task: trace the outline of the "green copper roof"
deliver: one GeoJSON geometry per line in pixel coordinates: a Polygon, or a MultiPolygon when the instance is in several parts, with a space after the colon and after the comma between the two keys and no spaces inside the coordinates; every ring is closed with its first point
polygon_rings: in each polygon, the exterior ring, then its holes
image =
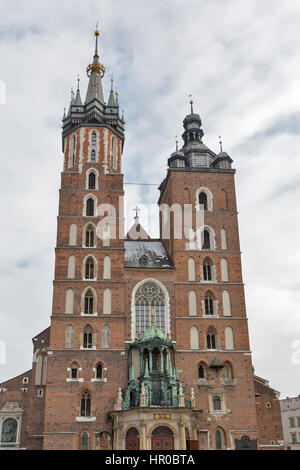
{"type": "Polygon", "coordinates": [[[152,322],[150,327],[148,327],[144,333],[143,338],[142,336],[141,342],[147,342],[152,340],[155,338],[162,339],[160,340],[164,340],[166,339],[164,334],[161,329],[158,328],[154,322],[152,322]]]}

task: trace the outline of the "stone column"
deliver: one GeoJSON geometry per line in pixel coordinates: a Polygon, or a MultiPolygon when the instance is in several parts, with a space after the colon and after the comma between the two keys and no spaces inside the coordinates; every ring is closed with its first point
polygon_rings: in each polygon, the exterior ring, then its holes
{"type": "Polygon", "coordinates": [[[140,450],[147,450],[146,447],[146,427],[145,423],[140,423],[141,428],[140,445],[140,450]]]}
{"type": "Polygon", "coordinates": [[[120,445],[120,426],[119,424],[115,424],[114,427],[114,450],[121,450],[120,445]]]}
{"type": "Polygon", "coordinates": [[[179,425],[179,441],[180,449],[178,450],[186,450],[186,442],[185,429],[184,424],[180,422],[179,425]]]}

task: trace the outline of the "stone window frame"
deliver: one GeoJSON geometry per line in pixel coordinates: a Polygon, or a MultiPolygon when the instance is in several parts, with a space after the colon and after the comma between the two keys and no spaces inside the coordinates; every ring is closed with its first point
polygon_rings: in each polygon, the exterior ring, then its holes
{"type": "Polygon", "coordinates": [[[77,360],[72,360],[67,368],[67,371],[69,375],[70,376],[66,378],[66,382],[84,382],[84,379],[80,377],[79,378],[79,374],[82,370],[78,361],[77,360]],[[77,378],[72,378],[72,368],[73,364],[76,364],[77,366],[77,378]]]}
{"type": "Polygon", "coordinates": [[[207,198],[207,210],[208,212],[212,212],[213,210],[213,196],[211,191],[206,187],[201,187],[196,190],[196,194],[195,206],[196,210],[200,211],[199,196],[201,192],[202,192],[206,194],[207,198]]]}
{"type": "Polygon", "coordinates": [[[148,282],[152,282],[158,285],[162,290],[164,294],[165,298],[165,307],[164,316],[166,335],[170,333],[170,299],[168,291],[166,287],[158,280],[154,278],[146,278],[136,283],[136,284],[132,290],[131,299],[131,338],[133,342],[136,337],[136,318],[135,299],[136,293],[139,288],[144,284],[148,282]]]}
{"type": "Polygon", "coordinates": [[[91,378],[91,382],[107,382],[107,368],[102,360],[97,360],[93,368],[94,376],[95,377],[91,378]],[[100,363],[102,367],[102,377],[100,378],[97,377],[97,368],[100,363]]]}
{"type": "Polygon", "coordinates": [[[88,285],[83,291],[81,295],[81,311],[80,315],[85,317],[94,316],[98,316],[97,307],[98,303],[98,299],[97,294],[95,290],[92,286],[88,285]],[[94,299],[93,312],[92,314],[85,313],[85,297],[88,291],[89,289],[93,294],[94,299]]]}
{"type": "Polygon", "coordinates": [[[93,167],[90,167],[86,172],[86,182],[85,184],[86,190],[98,190],[99,188],[98,183],[99,185],[99,173],[97,169],[93,167]],[[89,175],[92,173],[96,174],[95,175],[95,188],[89,188],[89,175]]]}
{"type": "Polygon", "coordinates": [[[226,406],[226,398],[224,390],[219,389],[215,389],[208,392],[209,406],[209,408],[210,414],[215,415],[223,415],[228,413],[226,406]],[[217,395],[220,399],[221,410],[215,410],[214,407],[214,400],[213,400],[217,395]]]}
{"type": "Polygon", "coordinates": [[[0,449],[8,449],[19,448],[20,446],[22,418],[23,411],[17,402],[7,402],[0,410],[0,449]],[[11,444],[7,446],[1,442],[2,436],[2,429],[4,421],[10,418],[15,419],[18,425],[17,429],[17,433],[16,442],[11,444]]]}
{"type": "Polygon", "coordinates": [[[205,292],[204,299],[201,300],[202,313],[202,317],[207,318],[219,318],[219,302],[216,297],[216,296],[213,291],[209,289],[205,292]],[[213,314],[206,314],[206,305],[205,307],[206,300],[208,296],[211,296],[213,304],[213,314]]]}
{"type": "Polygon", "coordinates": [[[98,198],[93,194],[89,193],[85,195],[83,199],[83,211],[82,215],[85,217],[97,217],[97,216],[98,198]],[[94,214],[92,215],[88,215],[86,214],[87,208],[87,202],[89,199],[93,199],[94,201],[94,214]]]}
{"type": "Polygon", "coordinates": [[[201,265],[200,266],[200,282],[204,284],[213,284],[217,283],[217,277],[216,266],[217,265],[213,264],[213,261],[210,256],[205,256],[201,265]],[[209,262],[211,269],[211,280],[205,280],[204,277],[204,266],[205,266],[207,262],[209,262]]]}
{"type": "Polygon", "coordinates": [[[88,222],[88,223],[84,225],[82,233],[82,247],[85,248],[89,248],[94,249],[92,248],[97,248],[97,229],[96,225],[92,222],[88,222]],[[93,246],[87,246],[86,243],[86,232],[88,231],[92,231],[93,228],[94,234],[94,242],[93,246]]]}

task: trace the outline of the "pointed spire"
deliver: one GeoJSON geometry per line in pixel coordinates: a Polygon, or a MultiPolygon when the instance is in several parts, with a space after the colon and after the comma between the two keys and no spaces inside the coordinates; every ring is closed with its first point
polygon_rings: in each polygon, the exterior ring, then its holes
{"type": "Polygon", "coordinates": [[[113,75],[111,78],[111,88],[108,102],[107,106],[115,106],[115,100],[114,95],[113,84],[114,80],[113,79],[113,75]]]}
{"type": "Polygon", "coordinates": [[[219,136],[220,142],[219,140],[220,147],[220,151],[222,154],[223,150],[222,145],[222,140],[221,136],[219,136]]]}
{"type": "Polygon", "coordinates": [[[77,90],[74,102],[75,105],[82,106],[82,102],[80,92],[80,78],[78,74],[77,79],[77,90]]]}
{"type": "Polygon", "coordinates": [[[98,38],[100,34],[97,28],[94,34],[95,36],[95,51],[93,60],[93,64],[88,65],[87,70],[87,74],[89,78],[89,82],[85,102],[88,103],[94,99],[98,99],[102,103],[104,103],[102,84],[101,80],[104,75],[105,71],[105,67],[99,62],[98,47],[98,38]]]}
{"type": "Polygon", "coordinates": [[[193,114],[193,101],[192,96],[193,95],[189,94],[190,100],[190,102],[189,102],[191,106],[191,114],[193,114]]]}

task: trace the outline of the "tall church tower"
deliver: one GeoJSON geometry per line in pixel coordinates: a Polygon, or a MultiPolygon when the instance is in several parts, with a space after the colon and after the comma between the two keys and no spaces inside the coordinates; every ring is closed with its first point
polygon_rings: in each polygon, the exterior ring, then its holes
{"type": "Polygon", "coordinates": [[[64,156],[64,168],[61,176],[54,284],[50,342],[48,354],[47,389],[45,407],[45,426],[44,449],[70,449],[79,447],[77,440],[78,429],[84,429],[88,425],[89,433],[108,428],[106,410],[111,407],[111,398],[116,396],[126,369],[124,347],[125,339],[124,294],[124,250],[122,208],[123,194],[122,153],[124,142],[124,120],[119,114],[118,94],[113,92],[113,80],[107,104],[104,101],[102,82],[105,69],[99,61],[98,46],[99,30],[95,34],[95,51],[93,61],[87,68],[89,82],[84,104],[81,98],[78,79],[77,95],[72,94],[68,113],[64,115],[62,141],[64,156]]]}
{"type": "Polygon", "coordinates": [[[191,100],[191,112],[184,118],[183,146],[169,157],[167,175],[160,187],[159,207],[172,206],[170,221],[171,226],[170,239],[164,239],[165,220],[161,219],[161,238],[174,265],[174,309],[171,314],[172,338],[176,340],[176,359],[182,382],[194,388],[198,412],[197,422],[202,431],[197,431],[201,448],[232,448],[246,435],[253,443],[257,437],[252,366],[243,287],[234,177],[235,171],[232,167],[232,160],[223,149],[220,141],[220,153],[216,154],[203,143],[202,123],[199,115],[194,112],[191,100]],[[180,235],[184,228],[187,232],[176,239],[176,229],[180,235]]]}

